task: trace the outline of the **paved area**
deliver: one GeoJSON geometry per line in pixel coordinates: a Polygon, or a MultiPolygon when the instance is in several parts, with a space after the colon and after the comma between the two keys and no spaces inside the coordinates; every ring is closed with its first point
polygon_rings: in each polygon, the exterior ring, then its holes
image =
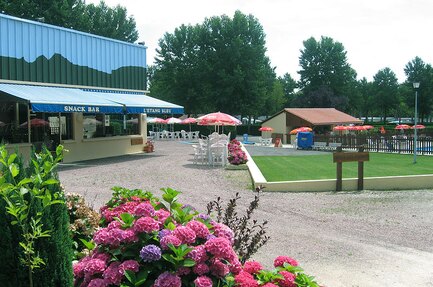
{"type": "MultiPolygon", "coordinates": [[[[296,258],[307,273],[315,275],[320,283],[329,287],[361,286],[365,287],[388,286],[433,286],[433,190],[417,190],[415,191],[383,191],[303,193],[261,193],[259,209],[255,215],[259,222],[263,220],[269,220],[267,232],[271,239],[254,257],[269,268],[277,255],[287,255],[296,258]]],[[[82,193],[94,207],[98,208],[110,198],[111,192],[110,188],[117,185],[129,188],[138,188],[160,194],[161,187],[171,187],[181,191],[180,202],[193,204],[198,209],[204,211],[207,203],[219,197],[225,202],[239,192],[241,199],[239,203],[240,214],[255,196],[251,190],[251,180],[246,170],[225,170],[221,168],[192,164],[193,151],[190,144],[168,141],[155,142],[155,152],[150,154],[137,154],[60,166],[59,177],[67,191],[82,193]]],[[[247,149],[252,152],[290,152],[290,149],[259,148],[247,149]]]]}

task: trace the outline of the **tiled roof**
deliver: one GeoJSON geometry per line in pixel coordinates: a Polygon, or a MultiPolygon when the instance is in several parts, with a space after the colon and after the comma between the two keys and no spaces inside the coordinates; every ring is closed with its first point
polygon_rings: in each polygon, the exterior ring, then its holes
{"type": "Polygon", "coordinates": [[[337,110],[334,108],[285,108],[284,111],[292,114],[306,121],[311,123],[313,125],[324,125],[347,124],[359,124],[363,122],[363,121],[337,110]]]}
{"type": "Polygon", "coordinates": [[[267,119],[263,123],[269,120],[282,112],[289,113],[310,123],[314,126],[327,125],[350,124],[359,124],[363,123],[363,121],[337,110],[334,108],[285,108],[285,109],[267,119]]]}

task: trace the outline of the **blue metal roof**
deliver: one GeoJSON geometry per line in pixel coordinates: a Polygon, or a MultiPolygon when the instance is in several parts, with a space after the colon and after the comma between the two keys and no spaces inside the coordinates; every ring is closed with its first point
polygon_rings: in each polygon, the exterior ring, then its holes
{"type": "Polygon", "coordinates": [[[12,96],[26,100],[30,103],[33,111],[38,112],[55,112],[68,113],[72,112],[95,113],[128,113],[135,114],[139,113],[154,114],[182,114],[184,110],[182,106],[177,105],[147,96],[144,93],[116,90],[87,89],[28,85],[0,83],[0,90],[12,96]]]}

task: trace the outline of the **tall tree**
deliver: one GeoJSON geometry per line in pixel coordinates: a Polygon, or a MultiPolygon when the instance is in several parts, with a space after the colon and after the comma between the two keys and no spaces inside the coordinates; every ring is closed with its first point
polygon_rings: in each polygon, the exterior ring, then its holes
{"type": "Polygon", "coordinates": [[[135,42],[138,38],[135,20],[132,16],[127,16],[127,9],[118,5],[114,8],[108,7],[103,0],[96,6],[92,4],[86,5],[84,0],[0,0],[0,11],[10,15],[31,20],[41,21],[50,24],[77,30],[128,42],[135,42]]]}
{"type": "Polygon", "coordinates": [[[304,48],[299,59],[301,70],[297,72],[300,74],[300,80],[298,84],[302,92],[302,97],[306,98],[297,100],[302,105],[312,107],[335,107],[346,111],[349,100],[349,95],[354,86],[356,74],[347,61],[346,51],[341,43],[335,41],[331,38],[322,36],[320,42],[312,37],[304,42],[304,48]],[[316,97],[320,97],[320,101],[316,101],[316,97]]]}
{"type": "Polygon", "coordinates": [[[431,115],[433,108],[433,97],[431,96],[433,93],[433,69],[431,65],[425,63],[420,57],[416,57],[406,65],[404,70],[407,77],[405,85],[409,88],[405,94],[404,97],[406,100],[407,105],[413,109],[414,105],[414,92],[412,86],[413,82],[419,82],[420,86],[418,90],[418,107],[419,117],[422,122],[427,116],[431,115]]]}
{"type": "Polygon", "coordinates": [[[373,84],[372,82],[368,82],[366,78],[365,77],[360,80],[357,83],[358,102],[357,103],[358,111],[359,116],[363,116],[367,118],[368,120],[368,117],[373,115],[373,114],[376,110],[376,106],[374,105],[373,88],[373,84]]]}
{"type": "Polygon", "coordinates": [[[279,77],[278,79],[282,85],[285,99],[285,104],[284,102],[285,107],[292,107],[295,96],[295,89],[297,88],[297,84],[295,80],[292,78],[290,74],[287,73],[282,76],[284,77],[279,77]]]}
{"type": "Polygon", "coordinates": [[[265,37],[263,30],[257,19],[250,15],[245,15],[237,10],[232,18],[224,15],[220,17],[213,17],[205,20],[203,24],[194,26],[182,26],[176,29],[173,34],[166,33],[159,43],[156,60],[155,70],[150,89],[153,96],[171,100],[183,105],[188,113],[202,113],[219,110],[234,114],[254,115],[258,109],[262,108],[265,102],[267,93],[273,89],[273,82],[275,78],[274,70],[270,66],[269,60],[266,56],[265,37]]]}
{"type": "Polygon", "coordinates": [[[398,81],[396,76],[394,72],[389,68],[387,67],[378,71],[374,77],[373,86],[375,97],[374,99],[376,107],[383,117],[383,121],[386,121],[387,116],[389,116],[390,112],[394,109],[399,105],[398,90],[398,81]]]}

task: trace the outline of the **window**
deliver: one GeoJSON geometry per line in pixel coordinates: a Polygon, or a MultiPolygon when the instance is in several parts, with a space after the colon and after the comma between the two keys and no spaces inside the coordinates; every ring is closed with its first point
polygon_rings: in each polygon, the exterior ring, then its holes
{"type": "Polygon", "coordinates": [[[139,116],[138,114],[129,114],[125,115],[121,114],[83,114],[83,130],[84,138],[107,137],[123,135],[132,135],[139,134],[139,126],[138,122],[139,116]]]}

